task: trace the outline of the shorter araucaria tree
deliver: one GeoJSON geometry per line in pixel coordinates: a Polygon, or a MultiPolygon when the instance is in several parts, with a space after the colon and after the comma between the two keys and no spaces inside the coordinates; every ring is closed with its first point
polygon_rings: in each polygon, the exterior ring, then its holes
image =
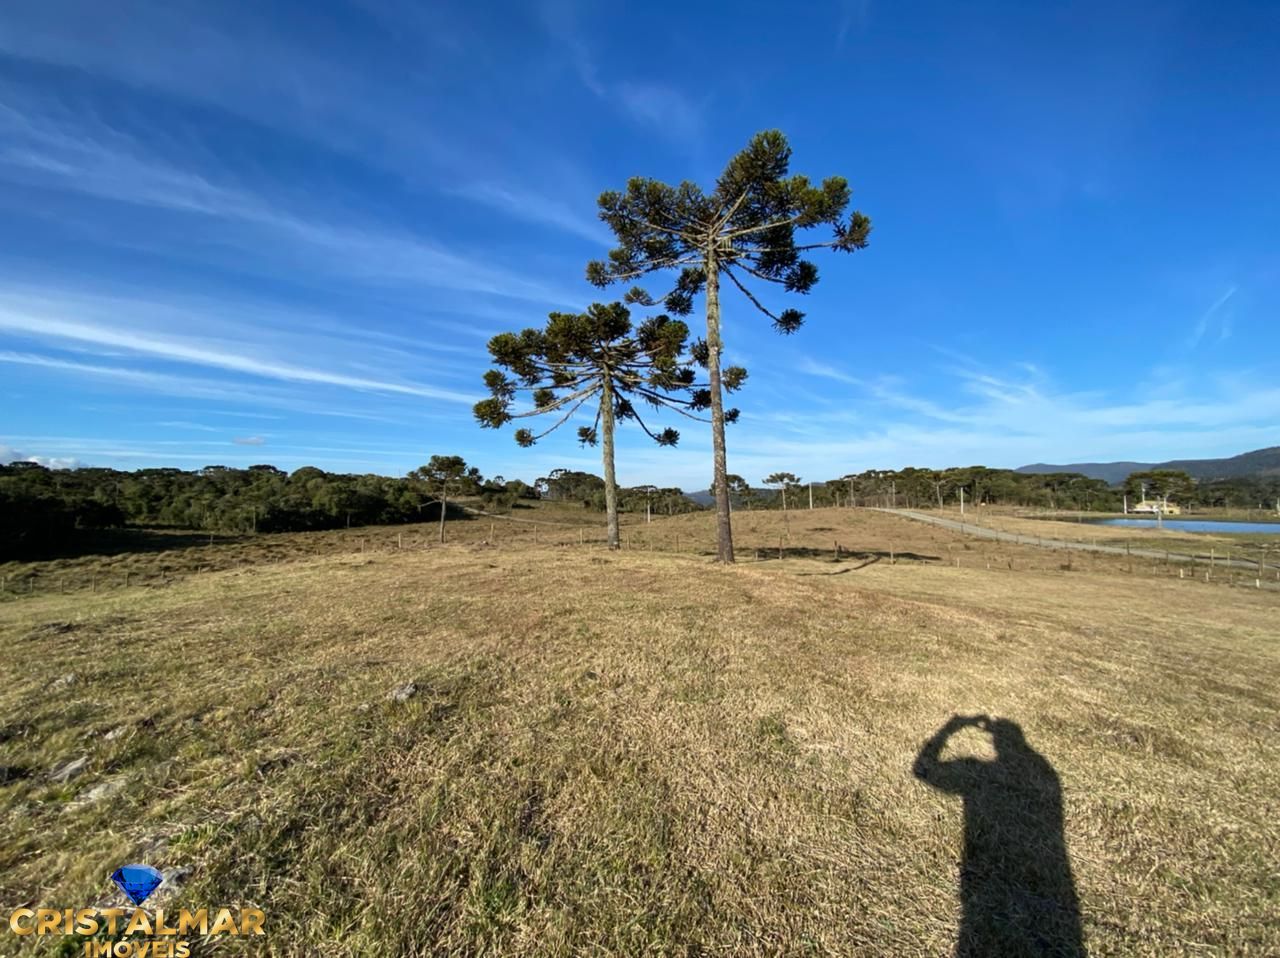
{"type": "Polygon", "coordinates": [[[800,484],[800,478],[788,472],[777,472],[763,479],[763,483],[768,486],[780,489],[781,495],[781,505],[784,513],[787,509],[787,489],[793,489],[800,484]]]}
{"type": "MultiPolygon", "coordinates": [[[[602,445],[609,548],[619,548],[618,497],[615,469],[614,434],[617,421],[633,420],[658,445],[675,446],[680,436],[675,428],[651,429],[636,407],[640,402],[656,410],[666,408],[695,419],[711,405],[711,394],[695,368],[706,363],[706,347],[702,342],[689,343],[687,324],[660,314],[633,327],[629,310],[618,302],[592,305],[583,313],[551,313],[545,328],[495,335],[487,346],[498,369],[490,369],[483,378],[492,395],[474,406],[474,414],[482,427],[497,428],[515,419],[554,414],[553,425],[539,433],[523,427],[515,432],[516,443],[527,448],[571,419],[585,405],[588,416],[594,411],[594,424],[578,428],[578,439],[585,445],[602,445]],[[522,391],[531,399],[532,407],[517,411],[516,405],[522,391]]],[[[737,367],[724,371],[725,389],[737,389],[746,379],[746,370],[737,367]]]]}
{"type": "Polygon", "coordinates": [[[459,456],[433,455],[428,463],[410,472],[409,477],[440,505],[439,536],[440,543],[445,543],[445,524],[449,498],[477,491],[481,483],[481,476],[477,468],[468,466],[463,458],[459,456]]]}

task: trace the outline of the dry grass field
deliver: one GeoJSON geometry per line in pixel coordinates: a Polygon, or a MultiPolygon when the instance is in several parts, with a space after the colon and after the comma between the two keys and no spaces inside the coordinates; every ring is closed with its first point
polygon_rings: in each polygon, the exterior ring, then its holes
{"type": "MultiPolygon", "coordinates": [[[[738,567],[712,565],[707,515],[627,523],[631,548],[612,555],[588,543],[597,526],[550,509],[543,525],[483,519],[451,524],[452,545],[429,545],[429,527],[252,539],[120,558],[143,570],[170,564],[165,583],[12,594],[0,607],[0,904],[120,905],[106,876],[125,861],[190,870],[160,900],[177,904],[248,903],[267,911],[265,939],[224,939],[213,955],[925,955],[963,954],[1264,955],[1280,954],[1280,596],[1224,581],[1182,581],[1159,563],[1076,556],[976,540],[883,514],[845,510],[737,515],[738,567]],[[49,772],[83,757],[80,774],[55,782],[49,772]],[[408,682],[415,691],[396,702],[388,694],[408,682]]],[[[58,569],[7,566],[9,576],[104,572],[88,558],[58,569]]],[[[0,955],[37,947],[0,929],[0,955]]],[[[43,940],[43,948],[78,955],[80,944],[43,940]]]]}

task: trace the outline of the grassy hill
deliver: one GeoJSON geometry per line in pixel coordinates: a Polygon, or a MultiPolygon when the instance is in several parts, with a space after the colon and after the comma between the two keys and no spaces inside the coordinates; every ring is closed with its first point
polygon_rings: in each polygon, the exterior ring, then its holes
{"type": "Polygon", "coordinates": [[[1169,469],[1185,471],[1194,478],[1201,480],[1236,478],[1248,476],[1280,474],[1280,446],[1256,450],[1229,458],[1172,460],[1158,463],[1131,462],[1077,463],[1058,465],[1039,463],[1019,467],[1016,471],[1024,473],[1041,473],[1074,472],[1115,484],[1121,482],[1132,472],[1154,469],[1169,469]]]}
{"type": "Polygon", "coordinates": [[[246,902],[266,910],[266,939],[228,942],[219,954],[730,955],[939,955],[952,950],[966,897],[969,927],[982,954],[1013,947],[987,919],[1031,907],[1044,942],[1070,940],[1072,893],[1091,954],[1274,953],[1280,949],[1274,851],[1280,847],[1280,669],[1275,594],[1103,564],[1066,569],[1027,546],[1007,553],[1008,566],[961,537],[877,513],[819,510],[736,516],[744,563],[727,569],[707,562],[712,516],[692,515],[626,527],[631,549],[609,555],[571,524],[457,523],[452,545],[394,541],[401,530],[321,535],[312,554],[290,537],[208,547],[238,550],[239,562],[191,568],[151,586],[11,596],[0,607],[0,765],[0,901],[68,906],[119,904],[106,876],[124,861],[191,870],[161,903],[246,902]],[[992,735],[966,727],[943,752],[970,784],[970,823],[1002,849],[995,872],[960,885],[966,800],[940,788],[921,763],[921,748],[956,713],[1007,718],[1026,735],[1012,757],[993,752],[992,735]],[[60,783],[49,772],[83,756],[83,772],[60,783]]]}

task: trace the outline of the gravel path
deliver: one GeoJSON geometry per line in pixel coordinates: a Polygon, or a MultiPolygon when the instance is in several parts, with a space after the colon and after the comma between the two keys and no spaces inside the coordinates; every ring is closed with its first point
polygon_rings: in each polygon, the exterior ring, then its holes
{"type": "MultiPolygon", "coordinates": [[[[878,508],[875,510],[909,519],[923,522],[977,537],[1060,550],[1069,550],[1131,556],[1193,564],[1200,563],[1259,572],[1259,562],[1204,554],[1191,554],[1104,544],[1063,540],[1006,532],[956,520],[908,510],[878,508]]],[[[1262,569],[1274,569],[1272,565],[1262,564],[1262,569]]]]}

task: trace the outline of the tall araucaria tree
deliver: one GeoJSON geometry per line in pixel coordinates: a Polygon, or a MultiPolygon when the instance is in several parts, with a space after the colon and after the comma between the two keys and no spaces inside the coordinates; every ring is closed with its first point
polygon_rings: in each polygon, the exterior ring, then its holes
{"type": "MultiPolygon", "coordinates": [[[[667,408],[704,422],[696,413],[709,409],[712,399],[708,385],[697,381],[696,365],[705,364],[705,352],[698,343],[688,344],[687,324],[664,315],[650,318],[633,328],[628,308],[619,302],[591,305],[584,314],[551,313],[545,328],[497,335],[487,344],[494,362],[512,374],[494,368],[485,373],[484,380],[493,396],[474,405],[475,416],[483,427],[497,428],[514,419],[558,413],[557,420],[540,434],[526,428],[516,430],[515,440],[527,448],[562,425],[587,403],[594,404],[594,424],[578,428],[578,439],[585,445],[602,445],[609,548],[619,548],[618,495],[615,471],[614,433],[616,421],[633,420],[659,445],[674,446],[680,437],[678,431],[669,427],[656,431],[650,428],[636,408],[637,399],[655,409],[667,408]],[[522,390],[532,399],[532,409],[512,411],[522,390]]],[[[724,389],[735,390],[745,381],[747,371],[737,366],[725,370],[720,378],[724,389]]],[[[737,409],[724,414],[729,422],[737,418],[737,409]]]]}
{"type": "Polygon", "coordinates": [[[733,550],[724,430],[720,285],[724,276],[755,310],[772,320],[779,333],[791,334],[801,326],[805,315],[793,307],[774,312],[752,290],[753,281],[779,286],[787,293],[807,294],[818,280],[817,267],[803,255],[818,248],[849,252],[866,247],[872,223],[859,211],[845,216],[851,193],[844,177],[830,177],[816,187],[803,175],[788,176],[791,150],[785,136],[777,130],[759,133],[728,164],[709,193],[688,180],[676,186],[641,177],[631,178],[624,191],[607,191],[599,197],[600,218],[611,228],[619,242],[605,260],[588,263],[587,279],[600,288],[657,273],[675,272],[672,288],[657,297],[637,285],[626,294],[626,302],[650,305],[660,302],[674,315],[689,315],[696,295],[705,293],[706,349],[712,428],[719,562],[733,562],[733,550]],[[815,242],[797,242],[797,231],[826,227],[830,235],[815,242]]]}

